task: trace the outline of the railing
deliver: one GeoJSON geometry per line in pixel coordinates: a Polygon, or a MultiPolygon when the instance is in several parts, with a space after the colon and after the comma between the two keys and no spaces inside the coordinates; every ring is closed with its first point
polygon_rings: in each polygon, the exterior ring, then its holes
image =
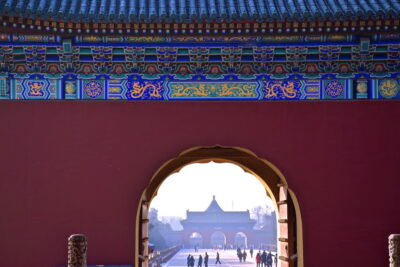
{"type": "Polygon", "coordinates": [[[162,250],[160,251],[155,251],[149,255],[149,266],[152,267],[157,267],[161,266],[161,264],[166,262],[172,258],[181,248],[181,246],[174,246],[162,250]]]}

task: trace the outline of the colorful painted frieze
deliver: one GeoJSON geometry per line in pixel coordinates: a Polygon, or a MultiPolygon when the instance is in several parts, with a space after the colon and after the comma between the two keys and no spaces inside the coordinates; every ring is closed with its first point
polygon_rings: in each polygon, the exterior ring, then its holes
{"type": "Polygon", "coordinates": [[[224,81],[220,82],[211,81],[205,82],[189,82],[175,81],[169,83],[168,86],[169,91],[168,98],[172,100],[195,99],[227,99],[225,100],[234,99],[243,99],[254,100],[259,98],[260,94],[258,89],[260,85],[257,81],[241,82],[228,82],[224,81]]]}
{"type": "Polygon", "coordinates": [[[287,100],[339,100],[362,99],[400,99],[400,79],[367,79],[363,78],[355,79],[272,79],[267,75],[258,75],[245,78],[240,75],[221,75],[217,77],[206,75],[197,75],[181,77],[170,75],[156,75],[150,76],[133,74],[129,75],[54,75],[32,74],[33,75],[0,76],[0,99],[48,99],[113,100],[193,100],[252,100],[264,101],[287,100]]]}
{"type": "Polygon", "coordinates": [[[246,78],[253,78],[258,75],[267,75],[269,79],[304,79],[354,79],[361,75],[366,79],[396,78],[400,71],[400,40],[398,35],[379,35],[365,39],[352,34],[304,35],[260,36],[175,36],[161,37],[139,36],[77,36],[73,38],[64,38],[54,35],[32,35],[0,34],[0,71],[12,75],[21,73],[30,74],[38,73],[57,74],[95,74],[99,75],[112,74],[132,74],[145,75],[150,78],[155,75],[175,75],[182,78],[194,75],[206,75],[210,78],[219,78],[223,75],[236,74],[246,78]]]}

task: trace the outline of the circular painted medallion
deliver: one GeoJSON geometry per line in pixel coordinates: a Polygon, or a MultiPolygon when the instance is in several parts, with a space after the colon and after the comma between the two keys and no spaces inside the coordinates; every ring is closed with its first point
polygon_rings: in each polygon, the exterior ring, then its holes
{"type": "Polygon", "coordinates": [[[328,82],[325,89],[325,93],[329,96],[333,98],[335,98],[339,96],[343,93],[344,89],[342,83],[341,83],[337,81],[331,81],[329,82],[328,82]]]}
{"type": "Polygon", "coordinates": [[[389,79],[387,80],[383,80],[379,85],[379,92],[381,96],[388,99],[396,97],[399,91],[399,85],[397,81],[395,80],[389,79]]]}
{"type": "Polygon", "coordinates": [[[90,81],[92,82],[87,83],[84,88],[85,93],[89,96],[89,97],[94,98],[98,97],[102,92],[102,87],[99,82],[94,81],[90,81]]]}

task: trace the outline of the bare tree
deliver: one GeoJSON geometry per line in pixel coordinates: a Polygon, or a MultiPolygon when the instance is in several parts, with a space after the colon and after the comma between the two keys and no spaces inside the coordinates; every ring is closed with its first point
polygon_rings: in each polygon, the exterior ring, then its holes
{"type": "Polygon", "coordinates": [[[261,221],[263,213],[263,208],[261,206],[257,206],[253,208],[252,207],[251,213],[253,218],[255,218],[257,222],[255,228],[258,229],[259,229],[261,225],[261,221]]]}
{"type": "Polygon", "coordinates": [[[275,211],[274,207],[267,205],[265,207],[265,214],[270,215],[275,212],[275,211]]]}

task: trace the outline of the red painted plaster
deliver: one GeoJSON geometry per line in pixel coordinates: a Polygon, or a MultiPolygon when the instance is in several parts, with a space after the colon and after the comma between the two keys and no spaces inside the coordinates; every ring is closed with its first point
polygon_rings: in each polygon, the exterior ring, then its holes
{"type": "Polygon", "coordinates": [[[70,234],[81,233],[88,235],[89,249],[89,264],[134,264],[134,231],[136,210],[139,198],[152,175],[164,162],[190,147],[217,144],[244,147],[269,160],[281,170],[299,199],[304,227],[305,267],[387,266],[388,262],[387,235],[400,232],[399,177],[400,149],[400,102],[267,102],[263,103],[207,102],[142,103],[138,102],[4,102],[0,102],[0,232],[0,267],[51,267],[67,263],[67,239],[70,234]]]}

